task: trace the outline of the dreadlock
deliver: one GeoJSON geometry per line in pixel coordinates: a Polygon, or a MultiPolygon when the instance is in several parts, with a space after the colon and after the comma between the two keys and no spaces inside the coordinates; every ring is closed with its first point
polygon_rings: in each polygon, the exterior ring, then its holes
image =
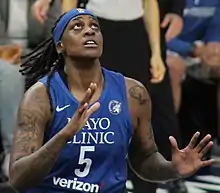
{"type": "MultiPolygon", "coordinates": [[[[41,78],[47,75],[47,81],[46,83],[47,91],[49,98],[51,110],[51,112],[53,111],[52,100],[50,92],[50,81],[53,75],[53,74],[56,70],[64,68],[64,62],[63,57],[62,55],[57,53],[56,46],[54,42],[52,37],[39,44],[32,52],[22,57],[22,59],[26,60],[21,65],[21,69],[19,70],[21,74],[26,76],[26,80],[25,89],[27,90],[41,78]]],[[[63,15],[61,15],[57,21],[55,23],[52,29],[52,33],[56,26],[56,25],[59,21],[63,15]]]]}

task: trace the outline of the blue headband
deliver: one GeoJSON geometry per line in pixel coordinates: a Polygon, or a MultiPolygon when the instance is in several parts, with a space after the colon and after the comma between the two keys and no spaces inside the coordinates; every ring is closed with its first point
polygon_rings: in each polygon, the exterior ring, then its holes
{"type": "Polygon", "coordinates": [[[53,38],[55,43],[58,43],[59,42],[64,31],[69,22],[74,18],[80,15],[89,15],[95,18],[97,17],[93,14],[93,13],[86,9],[81,9],[77,8],[79,9],[73,9],[64,14],[60,19],[56,25],[55,29],[53,31],[53,38]]]}

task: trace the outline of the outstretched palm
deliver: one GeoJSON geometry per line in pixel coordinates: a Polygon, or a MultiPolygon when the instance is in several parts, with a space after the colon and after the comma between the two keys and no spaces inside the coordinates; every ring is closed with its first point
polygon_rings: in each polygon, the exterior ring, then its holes
{"type": "Polygon", "coordinates": [[[172,161],[173,165],[180,175],[184,177],[192,175],[196,172],[202,167],[209,166],[215,161],[212,159],[204,161],[202,159],[204,155],[208,152],[213,145],[213,141],[210,141],[211,137],[210,135],[207,135],[197,144],[200,133],[198,132],[196,133],[195,133],[187,147],[181,150],[179,150],[176,140],[172,137],[170,137],[170,141],[172,146],[172,161]]]}

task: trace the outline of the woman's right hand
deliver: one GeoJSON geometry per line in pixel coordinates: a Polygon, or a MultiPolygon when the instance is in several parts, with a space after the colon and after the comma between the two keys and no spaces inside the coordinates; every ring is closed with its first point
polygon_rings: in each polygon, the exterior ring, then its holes
{"type": "Polygon", "coordinates": [[[91,83],[85,94],[83,98],[80,102],[77,110],[69,122],[65,127],[64,129],[66,134],[71,138],[72,136],[77,134],[84,126],[89,117],[97,110],[99,109],[100,105],[100,103],[99,102],[95,102],[91,107],[89,107],[92,97],[93,99],[94,94],[97,89],[97,85],[95,83],[91,83]]]}

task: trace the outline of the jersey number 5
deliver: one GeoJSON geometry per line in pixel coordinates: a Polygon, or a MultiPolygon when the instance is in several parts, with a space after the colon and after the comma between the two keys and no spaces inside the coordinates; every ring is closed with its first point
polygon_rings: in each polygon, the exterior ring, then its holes
{"type": "Polygon", "coordinates": [[[79,177],[85,177],[89,174],[92,163],[92,160],[88,158],[85,158],[85,153],[88,152],[93,152],[95,151],[95,147],[93,146],[81,146],[80,150],[80,154],[78,164],[80,165],[85,164],[85,167],[83,171],[80,171],[80,169],[75,169],[75,175],[77,175],[79,177]]]}

